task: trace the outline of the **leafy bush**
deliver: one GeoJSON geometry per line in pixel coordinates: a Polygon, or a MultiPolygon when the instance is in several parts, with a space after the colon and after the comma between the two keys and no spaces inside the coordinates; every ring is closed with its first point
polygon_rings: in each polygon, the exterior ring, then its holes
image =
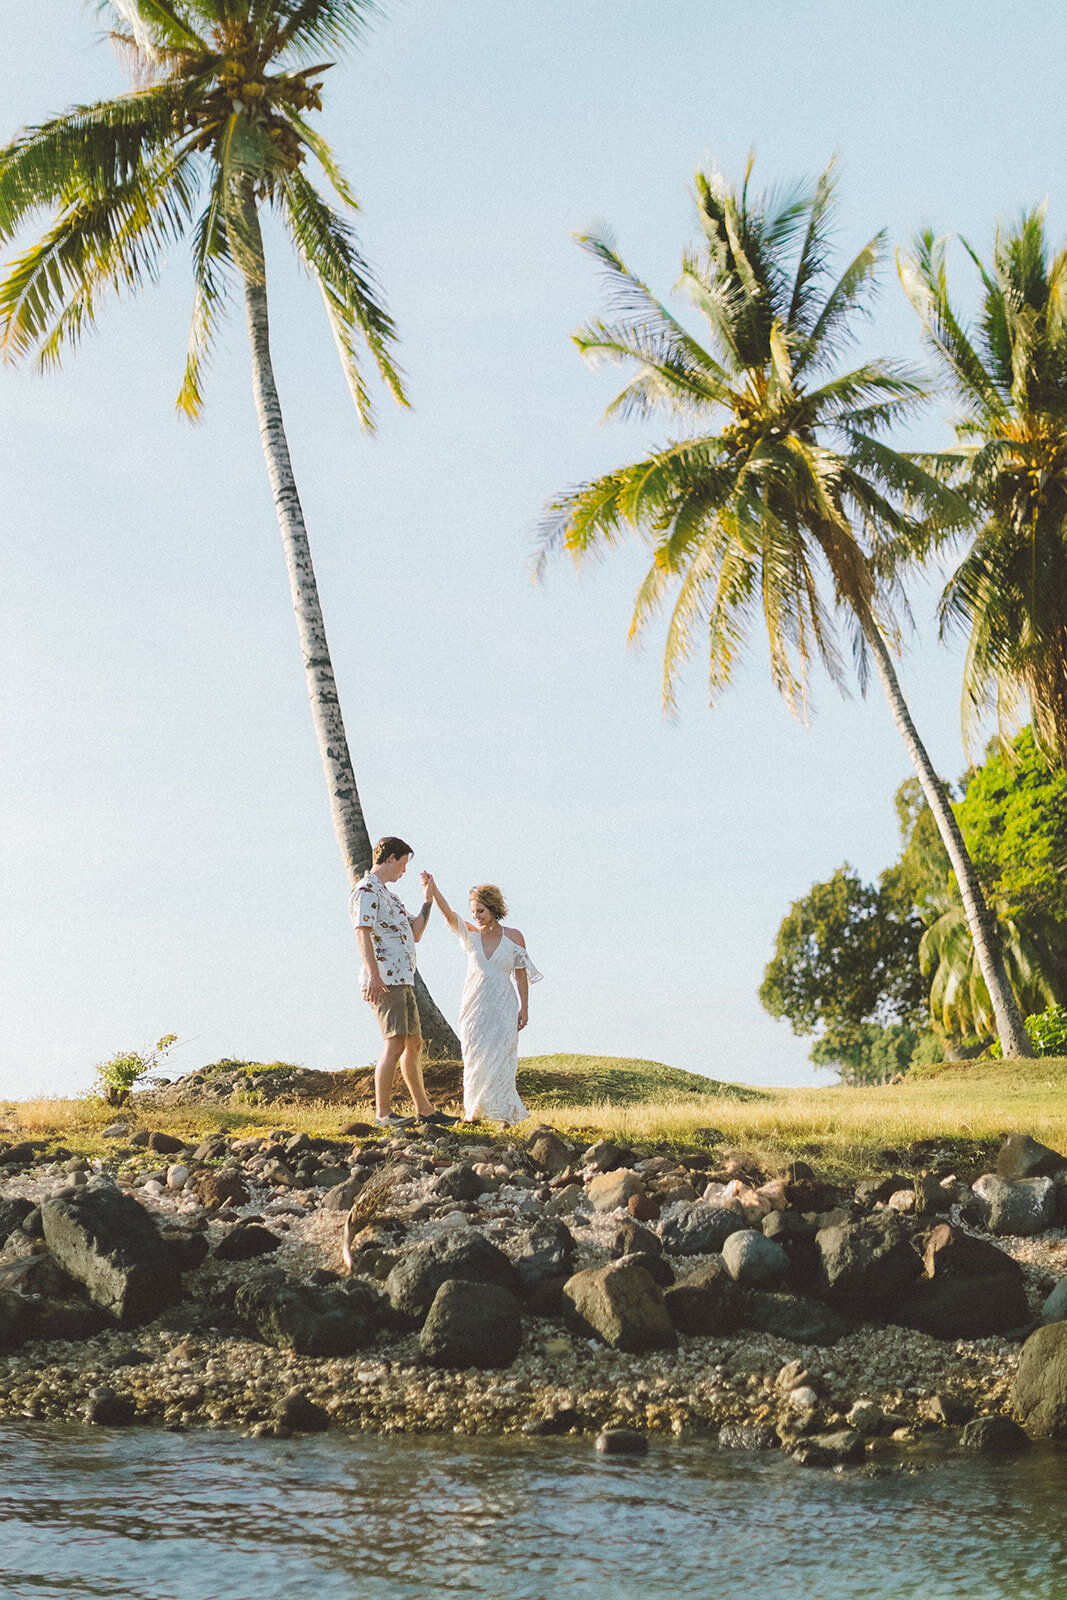
{"type": "Polygon", "coordinates": [[[1027,1032],[1032,1042],[1041,1055],[1062,1056],[1067,1055],[1067,1007],[1060,1005],[1050,1005],[1046,1010],[1028,1017],[1025,1024],[1027,1032]]]}
{"type": "Polygon", "coordinates": [[[145,1074],[157,1068],[171,1048],[177,1041],[177,1035],[167,1034],[160,1039],[151,1051],[119,1053],[96,1066],[96,1090],[105,1104],[117,1107],[122,1106],[127,1100],[135,1082],[145,1074]]]}
{"type": "MultiPolygon", "coordinates": [[[[1052,1004],[1042,1012],[1032,1014],[1025,1019],[1025,1029],[1038,1055],[1060,1057],[1067,1056],[1067,1006],[1052,1004]]],[[[1000,1059],[1003,1053],[998,1039],[990,1048],[989,1055],[995,1059],[1000,1059]]]]}

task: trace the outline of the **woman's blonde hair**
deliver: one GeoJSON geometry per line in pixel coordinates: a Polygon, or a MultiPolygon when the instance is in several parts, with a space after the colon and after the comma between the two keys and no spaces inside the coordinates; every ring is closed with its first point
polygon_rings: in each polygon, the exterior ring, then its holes
{"type": "Polygon", "coordinates": [[[499,921],[507,914],[507,906],[501,891],[495,884],[484,884],[471,888],[469,897],[476,900],[495,918],[499,921]]]}

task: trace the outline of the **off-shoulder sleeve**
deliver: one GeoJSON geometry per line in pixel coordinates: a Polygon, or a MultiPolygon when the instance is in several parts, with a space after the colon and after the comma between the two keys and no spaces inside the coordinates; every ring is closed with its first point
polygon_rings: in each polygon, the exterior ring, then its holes
{"type": "Polygon", "coordinates": [[[516,945],[514,963],[515,969],[523,968],[527,973],[529,981],[534,982],[541,981],[543,976],[534,964],[525,948],[516,945]]]}

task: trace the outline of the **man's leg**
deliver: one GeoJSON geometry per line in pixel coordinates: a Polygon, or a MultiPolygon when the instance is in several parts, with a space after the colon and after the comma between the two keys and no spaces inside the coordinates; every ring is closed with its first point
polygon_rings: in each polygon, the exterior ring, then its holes
{"type": "Polygon", "coordinates": [[[434,1109],[426,1094],[422,1078],[421,1057],[423,1042],[421,1034],[404,1035],[402,1042],[403,1048],[400,1058],[400,1068],[403,1079],[411,1095],[417,1115],[421,1117],[432,1114],[434,1109]]]}
{"type": "Polygon", "coordinates": [[[382,1053],[376,1068],[375,1083],[376,1114],[380,1117],[390,1115],[394,1080],[397,1063],[401,1058],[407,1039],[403,1034],[385,1037],[382,1053]]]}

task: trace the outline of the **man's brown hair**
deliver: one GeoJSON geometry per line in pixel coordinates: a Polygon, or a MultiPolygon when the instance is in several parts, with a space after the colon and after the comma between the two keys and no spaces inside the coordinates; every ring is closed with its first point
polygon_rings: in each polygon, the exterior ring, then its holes
{"type": "Polygon", "coordinates": [[[414,853],[412,847],[400,838],[395,836],[386,836],[378,841],[374,847],[372,857],[372,865],[376,866],[414,853]]]}

